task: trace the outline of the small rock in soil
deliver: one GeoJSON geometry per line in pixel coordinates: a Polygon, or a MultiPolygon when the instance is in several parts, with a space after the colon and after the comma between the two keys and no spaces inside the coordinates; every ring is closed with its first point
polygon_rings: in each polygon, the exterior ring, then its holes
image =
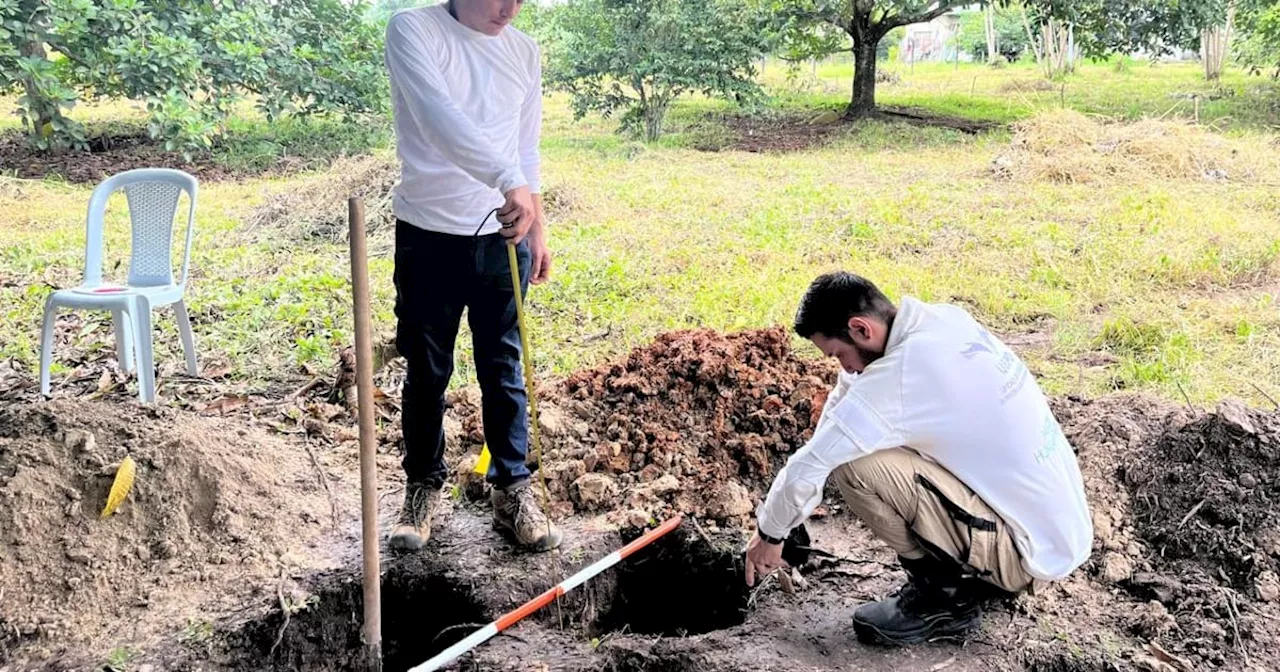
{"type": "Polygon", "coordinates": [[[1240,486],[1251,489],[1257,487],[1259,481],[1252,474],[1248,473],[1240,474],[1239,481],[1240,486]]]}
{"type": "Polygon", "coordinates": [[[1114,531],[1111,516],[1101,511],[1095,511],[1092,516],[1093,520],[1094,533],[1097,543],[1106,546],[1112,538],[1114,531]]]}
{"type": "Polygon", "coordinates": [[[1154,600],[1137,606],[1129,626],[1130,630],[1141,637],[1148,639],[1154,639],[1161,636],[1177,627],[1177,622],[1162,603],[1154,600]]]}
{"type": "Polygon", "coordinates": [[[1274,571],[1269,570],[1259,575],[1256,581],[1256,587],[1259,598],[1266,602],[1273,602],[1280,601],[1280,576],[1274,571]]]}
{"type": "Polygon", "coordinates": [[[1136,588],[1139,594],[1146,593],[1163,603],[1167,605],[1172,604],[1178,600],[1186,590],[1182,583],[1174,579],[1157,574],[1144,572],[1134,574],[1130,582],[1132,586],[1136,588]]]}
{"type": "Polygon", "coordinates": [[[1249,410],[1237,400],[1228,400],[1221,403],[1218,408],[1218,413],[1223,423],[1231,429],[1240,433],[1251,435],[1258,433],[1250,415],[1249,410]]]}
{"type": "Polygon", "coordinates": [[[635,527],[642,527],[646,526],[651,518],[649,513],[641,509],[631,509],[625,513],[625,523],[630,526],[635,527]]]}
{"type": "Polygon", "coordinates": [[[562,411],[556,406],[547,406],[539,410],[538,418],[540,427],[547,437],[553,438],[561,436],[564,434],[567,421],[562,411]]]}
{"type": "Polygon", "coordinates": [[[80,548],[73,548],[66,551],[67,558],[75,562],[86,565],[90,564],[92,560],[92,556],[86,549],[80,548]]]}
{"type": "Polygon", "coordinates": [[[1129,579],[1133,574],[1133,567],[1132,562],[1127,556],[1113,552],[1108,552],[1103,559],[1103,566],[1102,573],[1105,580],[1111,583],[1119,583],[1129,579]]]}
{"type": "Polygon", "coordinates": [[[707,504],[707,513],[713,517],[727,519],[749,514],[752,510],[752,502],[746,488],[736,481],[727,481],[714,490],[707,504]]]}
{"type": "Polygon", "coordinates": [[[86,453],[96,452],[96,439],[94,435],[88,431],[77,429],[73,429],[67,431],[64,437],[64,442],[67,447],[73,450],[86,453]]]}
{"type": "Polygon", "coordinates": [[[573,482],[573,495],[577,504],[587,510],[595,510],[609,506],[618,492],[618,486],[615,480],[608,475],[596,473],[585,473],[573,482]]]}

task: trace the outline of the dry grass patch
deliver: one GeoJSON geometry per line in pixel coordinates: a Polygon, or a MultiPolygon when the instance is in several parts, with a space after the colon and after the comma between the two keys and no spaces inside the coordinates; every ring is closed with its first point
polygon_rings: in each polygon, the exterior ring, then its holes
{"type": "Polygon", "coordinates": [[[1094,183],[1118,178],[1128,180],[1145,178],[1268,183],[1280,181],[1280,160],[1269,146],[1273,140],[1261,142],[1236,140],[1218,134],[1203,126],[1183,121],[1147,119],[1133,123],[1118,123],[1068,110],[1045,112],[1016,124],[1010,152],[995,159],[995,171],[1002,176],[1059,183],[1094,183]]]}

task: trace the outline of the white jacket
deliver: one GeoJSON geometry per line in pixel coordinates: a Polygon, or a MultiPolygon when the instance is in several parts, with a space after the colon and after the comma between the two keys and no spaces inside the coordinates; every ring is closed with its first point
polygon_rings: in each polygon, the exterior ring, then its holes
{"type": "Polygon", "coordinates": [[[1092,548],[1093,529],[1076,457],[1039,387],[1021,360],[962,309],[903,297],[883,356],[858,375],[841,374],[810,441],[790,458],[757,511],[758,529],[772,537],[786,537],[791,529],[805,521],[820,501],[827,477],[837,467],[878,450],[906,446],[944,466],[979,495],[1007,524],[1029,575],[1050,581],[1065,577],[1086,560],[1092,548]]]}
{"type": "MultiPolygon", "coordinates": [[[[390,80],[398,154],[402,165],[401,180],[393,192],[394,215],[423,229],[471,236],[488,213],[505,202],[505,191],[527,185],[532,193],[539,193],[539,144],[542,109],[541,53],[532,38],[509,25],[495,37],[473,30],[452,17],[443,3],[396,12],[386,28],[385,58],[390,80]]],[[[501,224],[491,216],[480,234],[497,232],[501,224]]]]}

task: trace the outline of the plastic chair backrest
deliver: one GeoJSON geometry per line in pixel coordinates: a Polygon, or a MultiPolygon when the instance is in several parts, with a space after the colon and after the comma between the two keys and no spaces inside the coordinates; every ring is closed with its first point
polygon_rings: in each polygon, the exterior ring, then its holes
{"type": "Polygon", "coordinates": [[[173,228],[179,198],[184,190],[188,194],[189,206],[182,268],[179,285],[186,285],[193,236],[198,184],[192,175],[175,169],[135,169],[113,175],[98,185],[91,196],[88,210],[84,285],[90,288],[102,285],[104,216],[108,200],[116,191],[125,190],[131,222],[131,246],[128,285],[144,287],[174,284],[171,255],[173,228]]]}

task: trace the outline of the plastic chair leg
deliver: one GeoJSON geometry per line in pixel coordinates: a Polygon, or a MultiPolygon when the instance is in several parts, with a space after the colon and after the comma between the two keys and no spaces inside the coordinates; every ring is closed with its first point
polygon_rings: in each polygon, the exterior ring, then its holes
{"type": "Polygon", "coordinates": [[[134,349],[132,333],[133,329],[130,318],[123,309],[114,309],[112,313],[119,365],[124,372],[131,373],[136,370],[134,354],[134,349]]]}
{"type": "Polygon", "coordinates": [[[42,396],[50,397],[51,381],[51,369],[54,329],[56,321],[57,306],[51,295],[46,301],[43,318],[40,363],[40,387],[42,396]]]}
{"type": "Polygon", "coordinates": [[[153,347],[152,312],[149,300],[144,297],[137,297],[133,310],[135,328],[134,332],[136,347],[140,401],[144,403],[151,403],[155,401],[156,393],[156,386],[153,347]]]}
{"type": "Polygon", "coordinates": [[[179,300],[174,305],[179,331],[183,346],[189,375],[199,376],[199,370],[193,334],[188,313],[183,300],[179,300]]]}

